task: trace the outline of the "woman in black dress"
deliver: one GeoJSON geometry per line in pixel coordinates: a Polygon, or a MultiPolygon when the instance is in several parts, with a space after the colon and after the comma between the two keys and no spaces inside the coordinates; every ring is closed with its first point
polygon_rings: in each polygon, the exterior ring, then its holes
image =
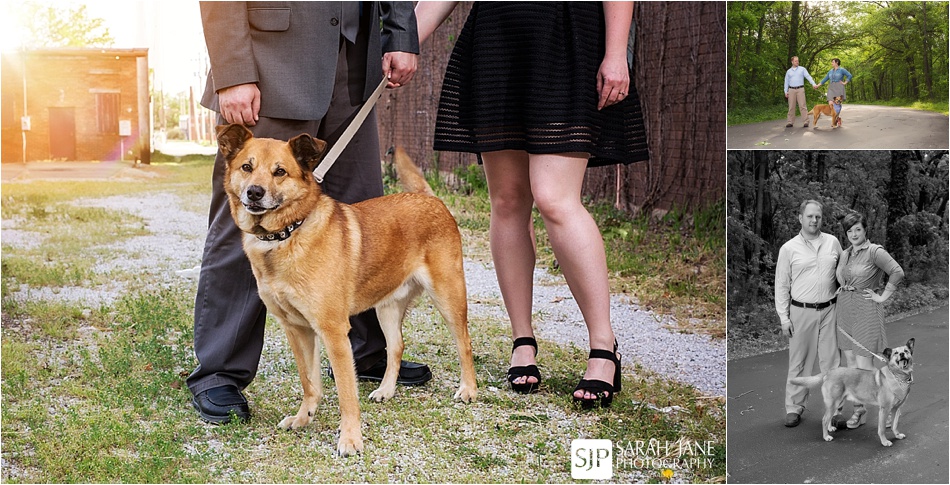
{"type": "MultiPolygon", "coordinates": [[[[608,406],[620,388],[620,358],[610,320],[610,304],[605,251],[598,227],[580,200],[586,167],[647,160],[648,154],[640,104],[631,80],[628,46],[633,7],[631,2],[475,2],[457,41],[446,70],[435,133],[435,150],[478,153],[484,165],[491,201],[490,239],[494,264],[511,325],[514,340],[508,381],[517,392],[535,392],[541,382],[536,363],[537,346],[531,322],[533,271],[536,259],[531,222],[532,205],[537,205],[548,232],[556,257],[589,329],[591,351],[586,372],[572,398],[585,407],[608,406]]],[[[422,43],[451,12],[456,3],[420,2],[415,9],[422,43]]]]}

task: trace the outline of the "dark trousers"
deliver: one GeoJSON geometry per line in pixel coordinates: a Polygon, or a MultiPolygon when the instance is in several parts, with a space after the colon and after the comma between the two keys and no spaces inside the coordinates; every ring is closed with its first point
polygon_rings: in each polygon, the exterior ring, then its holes
{"type": "MultiPolygon", "coordinates": [[[[256,282],[242,246],[242,233],[234,223],[223,187],[224,161],[219,151],[215,159],[209,227],[205,245],[195,305],[194,346],[199,365],[186,381],[194,395],[211,388],[231,384],[243,390],[256,375],[263,345],[266,310],[258,295],[256,282]]],[[[249,127],[256,137],[267,137],[285,140],[306,132],[333,145],[361,106],[365,73],[365,47],[360,45],[361,37],[355,45],[341,41],[341,52],[332,101],[327,114],[322,120],[308,121],[278,119],[261,117],[255,126],[249,127]]],[[[366,120],[326,176],[322,187],[326,194],[342,202],[352,203],[383,195],[375,110],[366,120]]],[[[373,309],[351,318],[350,338],[358,371],[364,371],[385,357],[385,339],[373,309]]],[[[218,123],[225,123],[219,115],[218,123]]],[[[268,102],[262,94],[262,103],[268,102]]]]}

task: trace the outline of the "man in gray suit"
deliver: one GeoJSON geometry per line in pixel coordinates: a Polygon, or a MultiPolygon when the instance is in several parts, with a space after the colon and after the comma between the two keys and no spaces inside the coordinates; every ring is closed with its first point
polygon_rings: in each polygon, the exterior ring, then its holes
{"type": "MultiPolygon", "coordinates": [[[[327,141],[332,146],[383,77],[388,76],[390,89],[408,83],[417,68],[418,38],[412,2],[201,2],[200,9],[212,69],[200,104],[219,113],[218,123],[245,123],[256,136],[286,140],[303,132],[327,141]]],[[[195,305],[195,351],[199,364],[188,380],[194,406],[203,420],[215,423],[227,423],[233,414],[244,421],[251,415],[242,391],[255,377],[262,352],[266,310],[258,295],[255,280],[241,243],[241,232],[232,220],[223,188],[224,160],[219,150],[215,162],[209,223],[195,305]]],[[[351,203],[383,195],[379,156],[379,141],[374,110],[324,179],[323,191],[339,201],[351,203]]],[[[366,379],[381,378],[386,366],[385,340],[373,310],[352,318],[350,336],[359,377],[366,379]]],[[[432,377],[426,365],[404,362],[399,375],[402,384],[423,384],[432,377]]]]}

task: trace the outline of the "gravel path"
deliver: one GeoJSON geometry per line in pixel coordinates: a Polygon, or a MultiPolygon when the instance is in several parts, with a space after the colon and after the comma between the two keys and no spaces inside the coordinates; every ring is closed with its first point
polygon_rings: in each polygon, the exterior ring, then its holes
{"type": "MultiPolygon", "coordinates": [[[[622,295],[616,295],[611,298],[611,316],[620,351],[623,356],[624,367],[633,367],[633,361],[655,372],[693,386],[706,395],[724,396],[726,387],[726,340],[700,335],[674,332],[665,327],[676,325],[671,317],[661,317],[642,308],[622,295]]],[[[555,276],[541,269],[535,269],[533,311],[536,316],[535,323],[537,337],[566,345],[574,345],[585,350],[589,349],[587,329],[580,311],[562,277],[555,276]]],[[[493,268],[474,261],[465,261],[466,280],[470,303],[470,314],[490,317],[507,324],[507,316],[502,307],[477,303],[481,299],[498,302],[502,299],[493,268]]]]}
{"type": "MultiPolygon", "coordinates": [[[[96,270],[100,272],[133,268],[151,277],[160,285],[171,284],[183,277],[196,277],[194,268],[200,261],[207,222],[206,215],[183,210],[181,201],[177,195],[166,192],[81,200],[81,205],[128,211],[144,219],[150,234],[122,241],[113,248],[116,258],[100,262],[96,270]]],[[[632,368],[635,362],[650,370],[695,387],[705,395],[725,396],[726,340],[700,335],[674,332],[664,327],[676,327],[672,318],[658,316],[642,308],[624,296],[611,297],[611,315],[625,367],[632,368]]],[[[562,278],[537,269],[535,273],[534,314],[540,316],[535,323],[538,337],[566,345],[574,345],[585,350],[589,347],[587,330],[579,310],[562,278]]],[[[499,302],[501,297],[493,267],[467,259],[465,269],[470,302],[470,314],[507,324],[507,316],[498,304],[479,303],[484,300],[499,302]]],[[[22,289],[14,295],[20,299],[37,298],[81,302],[93,306],[112,303],[124,289],[120,283],[93,288],[22,289]]],[[[13,221],[4,220],[0,236],[5,244],[23,247],[33,243],[32,234],[13,221]]]]}

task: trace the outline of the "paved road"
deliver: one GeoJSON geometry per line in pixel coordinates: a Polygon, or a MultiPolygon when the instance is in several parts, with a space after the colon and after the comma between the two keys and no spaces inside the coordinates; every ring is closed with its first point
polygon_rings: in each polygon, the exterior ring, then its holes
{"type": "Polygon", "coordinates": [[[784,386],[787,370],[788,350],[728,362],[727,438],[728,448],[727,481],[734,483],[948,483],[948,319],[950,308],[943,307],[935,311],[907,318],[887,325],[888,340],[893,346],[915,337],[915,383],[909,398],[902,408],[900,430],[908,436],[903,440],[894,440],[893,447],[883,448],[877,437],[877,408],[873,406],[867,424],[855,430],[839,431],[832,442],[823,441],[820,428],[821,417],[824,411],[820,390],[811,391],[801,425],[794,428],[784,428],[784,386]]]}
{"type": "Polygon", "coordinates": [[[950,145],[950,118],[944,114],[903,108],[846,104],[842,112],[843,128],[831,129],[829,117],[823,115],[818,121],[816,128],[812,122],[810,128],[803,128],[799,116],[793,128],[785,128],[785,119],[759,123],[732,126],[727,128],[727,149],[734,149],[947,149],[950,145]]]}

